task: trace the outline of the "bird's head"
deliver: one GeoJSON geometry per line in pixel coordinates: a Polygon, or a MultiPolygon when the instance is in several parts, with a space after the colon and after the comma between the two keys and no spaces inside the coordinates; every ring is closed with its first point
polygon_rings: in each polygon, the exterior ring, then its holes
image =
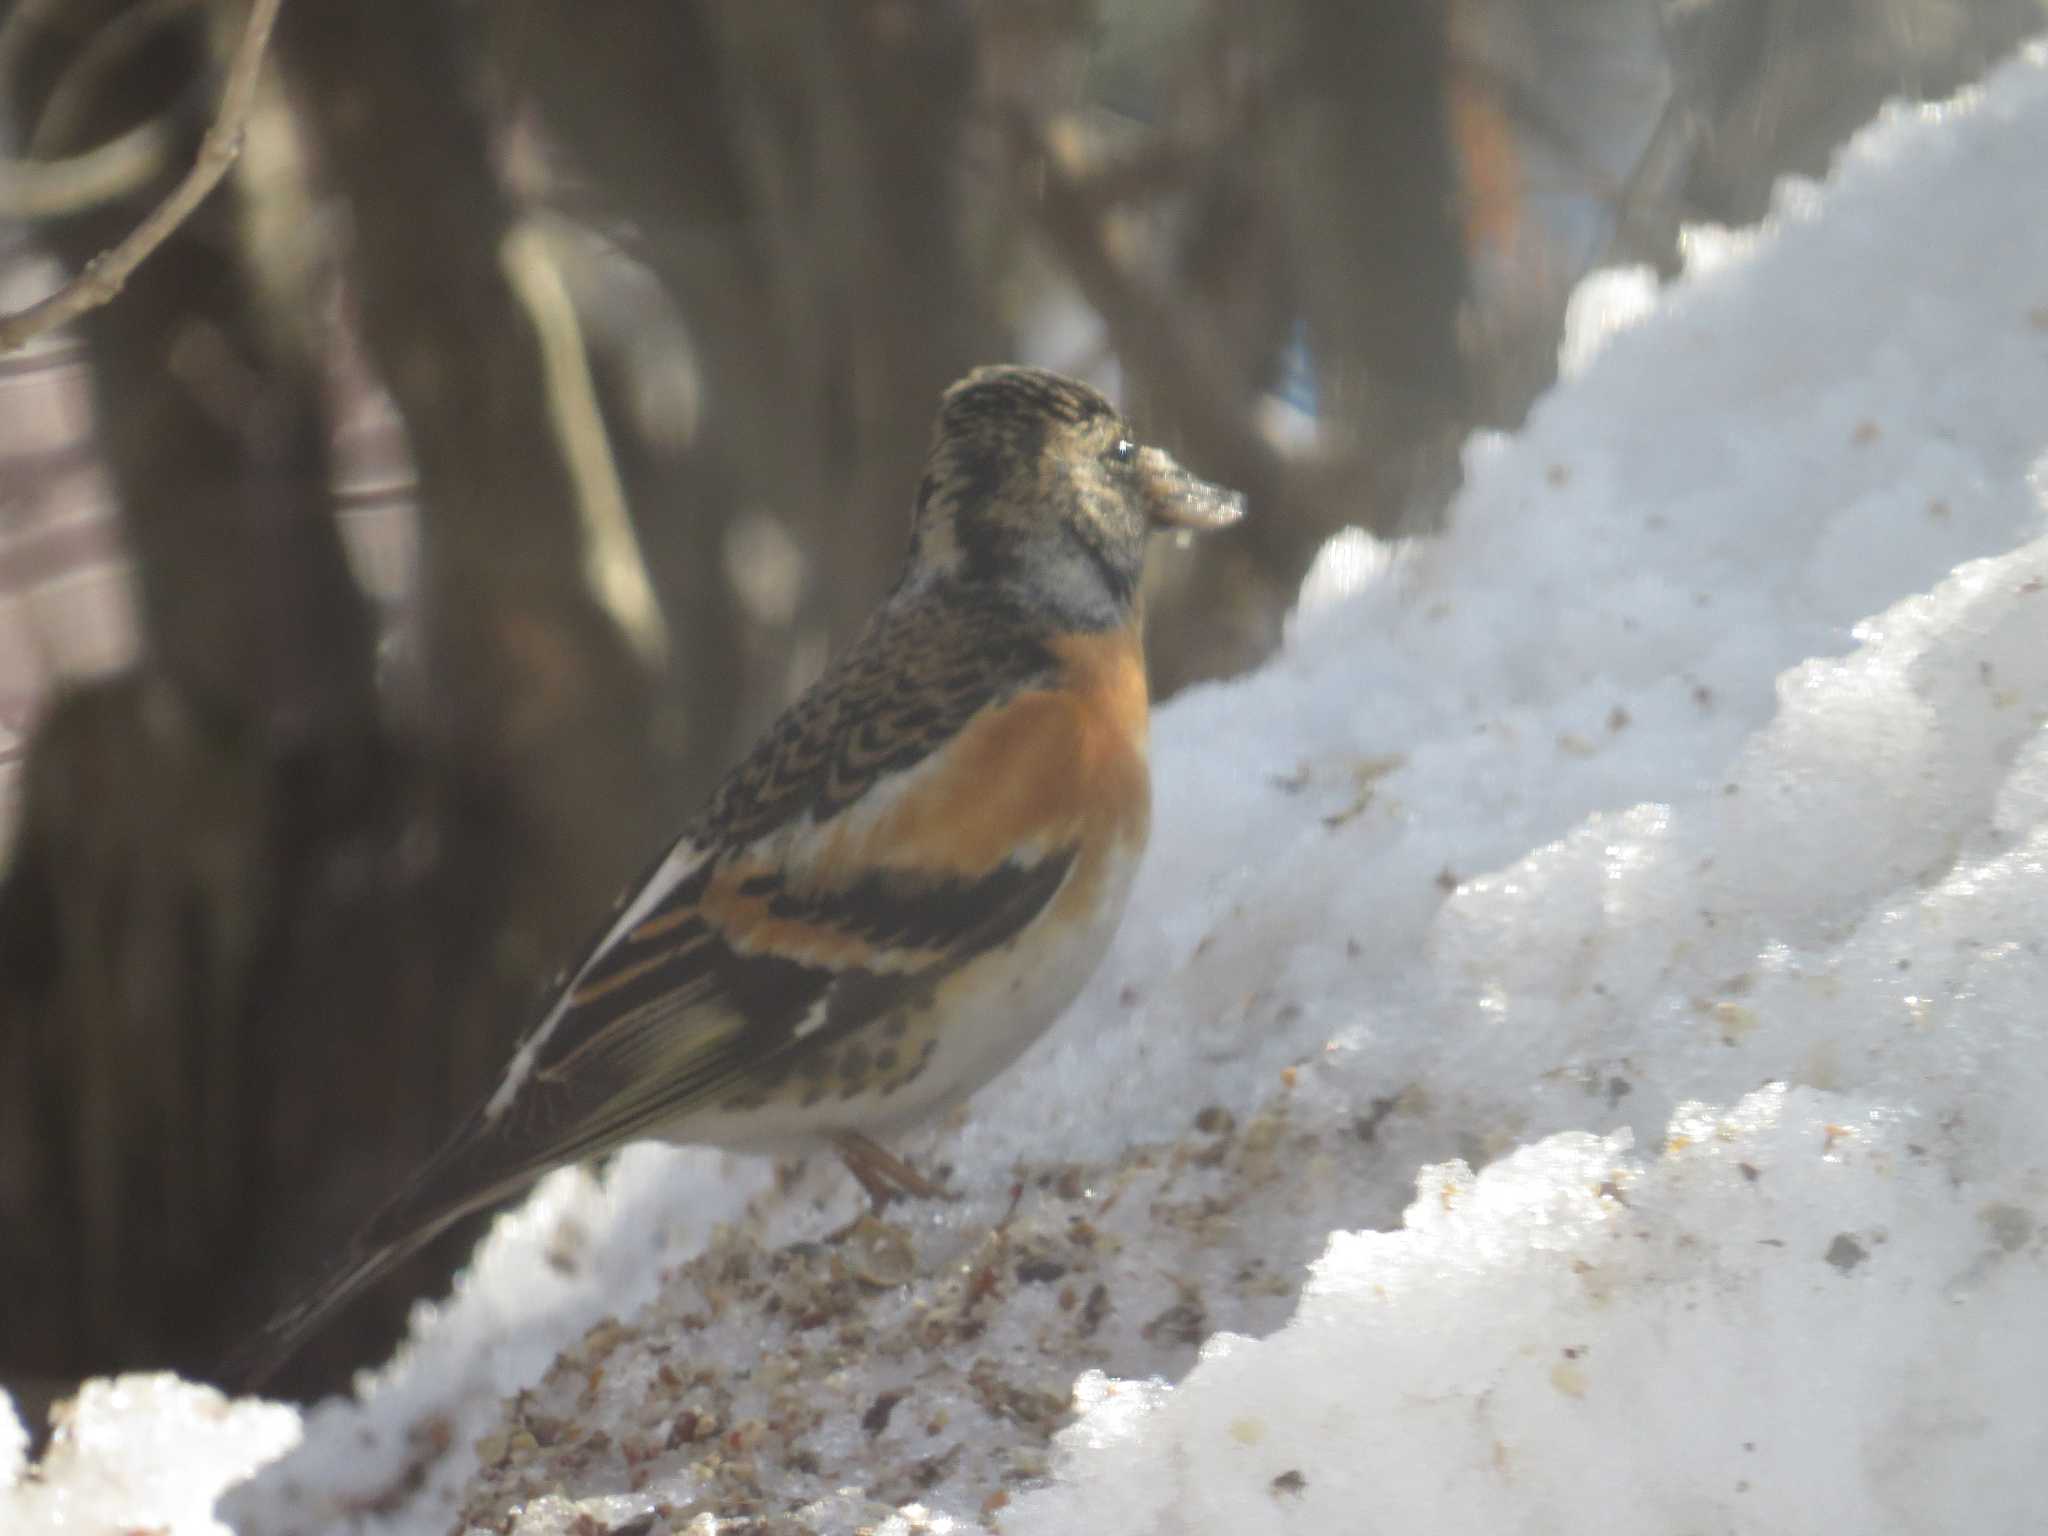
{"type": "Polygon", "coordinates": [[[1094,388],[1058,374],[1034,368],[1002,366],[977,369],[944,394],[916,503],[906,582],[951,581],[1011,588],[1053,606],[1080,627],[1110,627],[1125,622],[1133,611],[1149,533],[1168,529],[1205,530],[1228,526],[1243,515],[1243,497],[1193,476],[1159,448],[1142,446],[1115,408],[1094,388]]]}

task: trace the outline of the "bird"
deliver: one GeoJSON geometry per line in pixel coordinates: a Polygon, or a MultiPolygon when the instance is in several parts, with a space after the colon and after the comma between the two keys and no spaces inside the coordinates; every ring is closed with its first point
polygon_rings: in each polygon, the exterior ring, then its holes
{"type": "Polygon", "coordinates": [[[1159,447],[1142,445],[1113,404],[1090,385],[1045,369],[1006,365],[978,368],[943,392],[913,508],[908,550],[897,581],[854,641],[763,735],[609,914],[575,965],[565,968],[494,1090],[353,1240],[342,1263],[253,1337],[222,1373],[244,1390],[256,1390],[338,1310],[456,1219],[506,1198],[546,1172],[646,1137],[778,1156],[831,1146],[874,1201],[948,1193],[888,1150],[882,1139],[949,1109],[998,1075],[1062,1014],[1100,962],[1120,921],[1149,830],[1148,695],[1139,586],[1151,533],[1222,529],[1244,516],[1243,496],[1197,477],[1159,447]]]}

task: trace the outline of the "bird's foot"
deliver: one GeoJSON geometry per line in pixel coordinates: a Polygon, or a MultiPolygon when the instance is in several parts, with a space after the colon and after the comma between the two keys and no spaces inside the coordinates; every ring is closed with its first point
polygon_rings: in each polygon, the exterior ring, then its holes
{"type": "Polygon", "coordinates": [[[842,1132],[834,1138],[834,1144],[843,1162],[868,1195],[876,1214],[880,1214],[892,1199],[907,1196],[925,1199],[957,1200],[957,1193],[921,1175],[909,1164],[870,1138],[858,1132],[842,1132]]]}

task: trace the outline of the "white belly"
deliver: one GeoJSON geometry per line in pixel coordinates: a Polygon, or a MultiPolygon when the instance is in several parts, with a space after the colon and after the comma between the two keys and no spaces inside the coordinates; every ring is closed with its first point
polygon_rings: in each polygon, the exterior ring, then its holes
{"type": "MultiPolygon", "coordinates": [[[[670,1129],[671,1140],[781,1155],[809,1148],[845,1130],[883,1137],[938,1115],[979,1089],[1014,1061],[1057,1020],[1097,969],[1120,923],[1143,846],[1122,845],[1106,856],[1086,911],[1059,922],[1035,922],[1006,947],[992,951],[947,979],[932,1007],[914,1014],[905,1036],[887,1036],[881,1020],[856,1036],[858,1047],[873,1056],[891,1048],[915,1055],[930,1041],[930,1055],[915,1075],[886,1092],[827,1093],[814,1104],[787,1090],[763,1105],[740,1110],[701,1108],[670,1129]]],[[[1061,908],[1057,894],[1048,912],[1061,908]]]]}
{"type": "Polygon", "coordinates": [[[945,993],[949,1011],[932,1062],[921,1077],[870,1109],[877,1117],[860,1128],[872,1135],[887,1135],[951,1108],[1002,1072],[1057,1021],[1099,967],[1119,926],[1142,850],[1117,849],[1101,876],[1100,895],[1088,920],[1068,923],[1049,933],[1030,928],[1012,945],[989,954],[955,978],[945,993]]]}

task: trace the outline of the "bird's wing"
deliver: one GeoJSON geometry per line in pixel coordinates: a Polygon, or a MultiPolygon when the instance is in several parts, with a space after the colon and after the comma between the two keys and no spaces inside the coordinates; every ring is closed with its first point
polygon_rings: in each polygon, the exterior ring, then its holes
{"type": "Polygon", "coordinates": [[[691,1113],[784,1073],[799,1056],[824,1050],[882,1016],[920,999],[959,966],[1023,930],[1050,902],[1073,866],[1076,850],[1070,845],[1029,851],[972,877],[880,869],[844,885],[818,880],[790,867],[742,862],[710,869],[684,886],[676,906],[657,911],[601,949],[556,1012],[553,1030],[536,1038],[526,1075],[503,1099],[504,1130],[489,1138],[528,1150],[532,1171],[599,1152],[626,1140],[683,1126],[691,1113]]]}
{"type": "MultiPolygon", "coordinates": [[[[934,984],[967,959],[1019,932],[1049,902],[1072,864],[1075,829],[1050,827],[1024,846],[959,847],[967,817],[950,782],[964,765],[955,750],[1022,700],[1044,697],[1061,664],[1049,651],[993,623],[972,632],[955,613],[913,609],[873,629],[739,766],[662,865],[634,891],[522,1048],[484,1115],[551,1166],[666,1127],[793,1053],[828,1045],[934,984]],[[943,835],[919,839],[928,822],[943,835]]],[[[1044,739],[1002,764],[1002,776],[1025,783],[1062,774],[1072,758],[1044,739]]],[[[990,785],[971,786],[984,813],[990,785]]]]}

